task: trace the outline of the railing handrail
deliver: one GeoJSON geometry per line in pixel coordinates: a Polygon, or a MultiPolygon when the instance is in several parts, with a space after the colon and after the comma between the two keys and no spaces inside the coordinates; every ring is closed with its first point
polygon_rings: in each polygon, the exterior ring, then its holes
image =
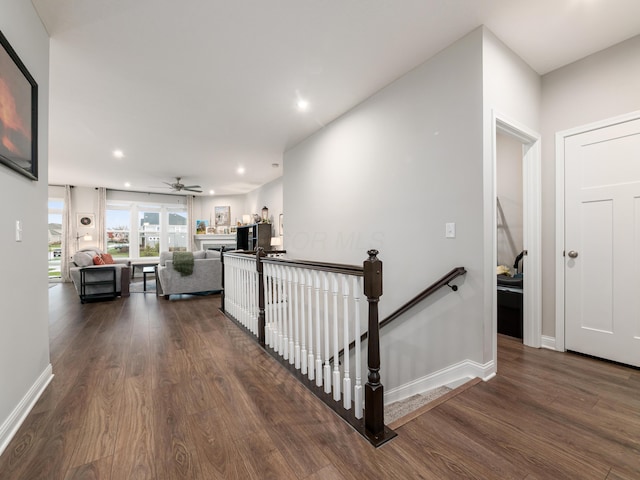
{"type": "MultiPolygon", "coordinates": [[[[316,270],[363,277],[363,266],[344,264],[332,263],[277,257],[261,257],[261,262],[266,263],[271,263],[286,266],[304,268],[312,270],[316,270]]],[[[233,251],[229,252],[225,252],[225,256],[242,255],[256,255],[256,251],[233,251]]],[[[266,254],[273,253],[279,253],[279,251],[265,251],[266,254]]]]}
{"type": "MultiPolygon", "coordinates": [[[[456,267],[448,273],[428,287],[395,311],[380,322],[379,328],[381,329],[431,295],[444,286],[448,286],[456,291],[458,287],[449,285],[450,282],[459,276],[464,275],[467,270],[463,267],[456,267]]],[[[360,338],[361,342],[367,339],[368,335],[368,332],[364,332],[360,338]]],[[[349,344],[349,350],[352,350],[355,346],[355,340],[349,344]]],[[[340,350],[340,356],[344,355],[344,350],[340,350]]]]}

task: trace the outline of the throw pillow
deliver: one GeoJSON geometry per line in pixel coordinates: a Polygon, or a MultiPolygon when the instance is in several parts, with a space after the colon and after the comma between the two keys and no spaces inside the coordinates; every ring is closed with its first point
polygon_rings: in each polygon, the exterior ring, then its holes
{"type": "Polygon", "coordinates": [[[101,259],[103,260],[103,264],[115,264],[115,262],[111,254],[106,253],[102,253],[104,254],[101,254],[101,259]]]}
{"type": "Polygon", "coordinates": [[[97,255],[93,257],[93,264],[96,265],[104,265],[105,263],[105,262],[101,257],[100,255],[97,255]]]}
{"type": "Polygon", "coordinates": [[[79,251],[73,254],[73,261],[77,267],[83,267],[93,265],[93,257],[85,252],[79,251]]]}

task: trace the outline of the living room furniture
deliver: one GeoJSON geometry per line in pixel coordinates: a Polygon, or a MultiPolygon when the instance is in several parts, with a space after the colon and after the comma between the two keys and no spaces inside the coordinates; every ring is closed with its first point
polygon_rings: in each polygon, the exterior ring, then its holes
{"type": "Polygon", "coordinates": [[[104,286],[98,283],[105,281],[105,274],[99,272],[104,271],[115,271],[115,296],[126,297],[130,295],[129,284],[130,286],[130,269],[128,265],[128,259],[114,259],[115,264],[97,265],[94,264],[94,258],[105,253],[94,247],[80,250],[74,253],[72,257],[72,265],[70,269],[70,274],[76,290],[82,301],[82,296],[97,293],[104,293],[104,286]],[[84,290],[82,286],[83,279],[85,283],[84,290]],[[80,274],[83,269],[84,273],[80,274]],[[91,282],[99,282],[95,284],[91,282]]]}
{"type": "Polygon", "coordinates": [[[102,268],[96,269],[92,267],[86,267],[80,268],[80,299],[83,304],[88,300],[108,299],[112,299],[117,296],[116,289],[116,268],[109,266],[102,266],[102,268]]]}
{"type": "Polygon", "coordinates": [[[147,275],[152,273],[155,274],[156,270],[157,264],[152,265],[154,266],[149,266],[143,267],[142,271],[143,273],[143,291],[146,292],[147,290],[147,275]]]}
{"type": "Polygon", "coordinates": [[[260,247],[264,248],[265,251],[271,249],[271,235],[272,225],[268,223],[258,223],[256,224],[246,225],[237,227],[237,249],[240,250],[253,251],[260,247]]]}
{"type": "Polygon", "coordinates": [[[222,290],[222,265],[220,259],[220,252],[212,250],[193,252],[194,262],[192,274],[187,275],[183,275],[174,268],[173,252],[161,252],[159,262],[157,268],[157,295],[163,296],[167,299],[173,294],[186,294],[210,292],[217,292],[222,290]]]}
{"type": "Polygon", "coordinates": [[[132,280],[135,276],[136,269],[144,272],[145,267],[154,267],[158,264],[158,260],[155,258],[151,260],[150,259],[138,260],[130,260],[129,264],[131,268],[131,276],[132,280]]]}

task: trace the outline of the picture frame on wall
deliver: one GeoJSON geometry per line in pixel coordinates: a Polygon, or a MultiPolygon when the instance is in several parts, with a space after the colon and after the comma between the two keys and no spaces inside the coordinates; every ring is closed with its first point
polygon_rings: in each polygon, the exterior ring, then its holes
{"type": "Polygon", "coordinates": [[[3,136],[3,140],[0,144],[0,163],[34,181],[38,181],[38,148],[37,144],[38,106],[38,85],[4,35],[0,31],[0,80],[4,87],[0,91],[0,130],[3,136]]]}
{"type": "Polygon", "coordinates": [[[86,213],[77,213],[77,228],[95,228],[95,218],[94,214],[86,213]]]}
{"type": "Polygon", "coordinates": [[[215,222],[215,226],[230,226],[230,206],[214,206],[215,222]]]}

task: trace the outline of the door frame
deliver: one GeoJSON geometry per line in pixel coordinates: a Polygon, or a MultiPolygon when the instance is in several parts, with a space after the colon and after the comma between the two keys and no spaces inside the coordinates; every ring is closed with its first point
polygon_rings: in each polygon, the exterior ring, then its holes
{"type": "Polygon", "coordinates": [[[493,110],[492,115],[492,166],[493,170],[492,205],[492,235],[493,241],[491,247],[492,268],[490,285],[493,301],[492,306],[494,345],[494,360],[497,360],[497,277],[495,273],[497,262],[497,229],[496,184],[497,156],[496,137],[497,133],[505,134],[519,140],[523,145],[523,247],[528,253],[526,257],[526,278],[523,289],[523,344],[536,348],[541,348],[542,329],[541,266],[541,135],[493,110]]]}
{"type": "Polygon", "coordinates": [[[592,123],[557,132],[555,136],[556,166],[556,223],[555,227],[556,233],[555,261],[556,273],[555,277],[556,283],[555,302],[556,306],[555,313],[556,318],[555,327],[555,350],[566,351],[565,328],[565,260],[564,256],[565,246],[565,141],[569,137],[631,121],[640,119],[640,111],[635,111],[630,113],[597,121],[592,123]]]}

